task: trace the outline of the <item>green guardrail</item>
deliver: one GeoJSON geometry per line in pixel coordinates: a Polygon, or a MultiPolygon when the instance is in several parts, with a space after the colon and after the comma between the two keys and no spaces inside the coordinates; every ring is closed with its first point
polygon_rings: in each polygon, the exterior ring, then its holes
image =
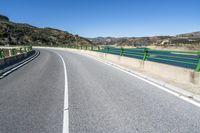
{"type": "Polygon", "coordinates": [[[200,52],[198,52],[199,59],[198,62],[197,66],[195,70],[195,71],[200,72],[200,52]]]}
{"type": "Polygon", "coordinates": [[[20,54],[25,53],[32,51],[32,46],[23,46],[21,47],[6,47],[0,48],[0,59],[3,59],[8,57],[12,57],[20,54]]]}
{"type": "Polygon", "coordinates": [[[185,52],[181,51],[163,50],[156,50],[145,48],[126,48],[120,47],[122,48],[116,48],[108,46],[78,46],[72,45],[66,47],[71,48],[85,50],[89,50],[93,51],[106,53],[118,55],[122,56],[126,56],[134,58],[137,58],[145,61],[149,60],[150,61],[167,62],[173,64],[173,63],[185,65],[190,65],[196,72],[200,72],[200,51],[198,52],[185,52]]]}

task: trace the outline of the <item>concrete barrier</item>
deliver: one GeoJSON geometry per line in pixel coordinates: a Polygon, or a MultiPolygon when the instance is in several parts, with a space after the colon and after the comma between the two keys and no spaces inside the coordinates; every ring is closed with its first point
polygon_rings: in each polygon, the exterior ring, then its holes
{"type": "Polygon", "coordinates": [[[33,51],[30,51],[26,53],[21,54],[14,56],[9,57],[2,59],[0,59],[0,76],[4,71],[4,70],[10,67],[11,67],[17,63],[27,58],[35,53],[34,49],[33,51]]]}
{"type": "Polygon", "coordinates": [[[76,52],[77,52],[99,58],[104,59],[111,62],[127,68],[132,70],[136,70],[145,71],[152,74],[165,79],[167,80],[171,80],[171,81],[183,84],[191,84],[200,87],[200,72],[196,72],[190,69],[183,68],[165,64],[148,61],[144,61],[132,58],[121,56],[103,53],[96,52],[92,51],[79,50],[73,49],[67,49],[76,52]]]}

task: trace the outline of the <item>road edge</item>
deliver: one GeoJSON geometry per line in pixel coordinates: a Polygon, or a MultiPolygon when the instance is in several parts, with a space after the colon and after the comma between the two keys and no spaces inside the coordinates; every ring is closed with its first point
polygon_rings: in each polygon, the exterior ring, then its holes
{"type": "Polygon", "coordinates": [[[171,85],[161,83],[161,82],[152,78],[145,76],[134,71],[124,67],[111,62],[103,59],[94,57],[90,55],[89,55],[74,51],[72,51],[65,49],[65,51],[71,52],[77,54],[85,56],[100,62],[110,66],[121,71],[126,73],[137,78],[146,82],[154,86],[155,86],[160,89],[177,97],[194,105],[198,107],[200,107],[200,97],[196,95],[194,95],[190,92],[184,90],[180,88],[175,87],[171,85]]]}
{"type": "Polygon", "coordinates": [[[31,56],[26,59],[25,59],[20,62],[16,64],[15,64],[8,69],[7,69],[1,73],[0,78],[1,79],[7,76],[18,69],[27,64],[36,58],[40,55],[40,52],[37,50],[35,50],[35,54],[31,56]]]}

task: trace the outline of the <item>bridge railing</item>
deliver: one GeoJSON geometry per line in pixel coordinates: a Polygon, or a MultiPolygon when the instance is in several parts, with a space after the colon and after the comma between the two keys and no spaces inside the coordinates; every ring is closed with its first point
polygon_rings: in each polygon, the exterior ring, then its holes
{"type": "Polygon", "coordinates": [[[200,51],[198,52],[186,52],[180,51],[162,50],[156,50],[145,48],[122,48],[124,47],[118,48],[107,46],[69,46],[69,48],[73,48],[85,50],[89,50],[99,52],[106,53],[123,56],[140,59],[140,60],[157,62],[172,65],[187,68],[192,69],[198,72],[200,72],[200,51]]]}
{"type": "Polygon", "coordinates": [[[2,59],[15,56],[21,54],[26,53],[30,51],[32,51],[32,46],[24,46],[20,47],[0,47],[0,59],[2,59]]]}

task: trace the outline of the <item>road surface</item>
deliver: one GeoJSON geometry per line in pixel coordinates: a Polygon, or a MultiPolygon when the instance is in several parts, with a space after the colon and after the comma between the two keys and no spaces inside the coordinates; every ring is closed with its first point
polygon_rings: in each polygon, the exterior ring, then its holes
{"type": "Polygon", "coordinates": [[[63,51],[43,49],[39,49],[41,55],[31,62],[4,78],[0,80],[0,133],[62,133],[63,125],[64,88],[65,82],[63,64],[61,58],[55,52],[59,53],[63,58],[66,64],[68,81],[69,118],[69,132],[72,133],[200,133],[200,108],[190,103],[185,101],[135,77],[93,59],[73,53],[63,51]]]}

